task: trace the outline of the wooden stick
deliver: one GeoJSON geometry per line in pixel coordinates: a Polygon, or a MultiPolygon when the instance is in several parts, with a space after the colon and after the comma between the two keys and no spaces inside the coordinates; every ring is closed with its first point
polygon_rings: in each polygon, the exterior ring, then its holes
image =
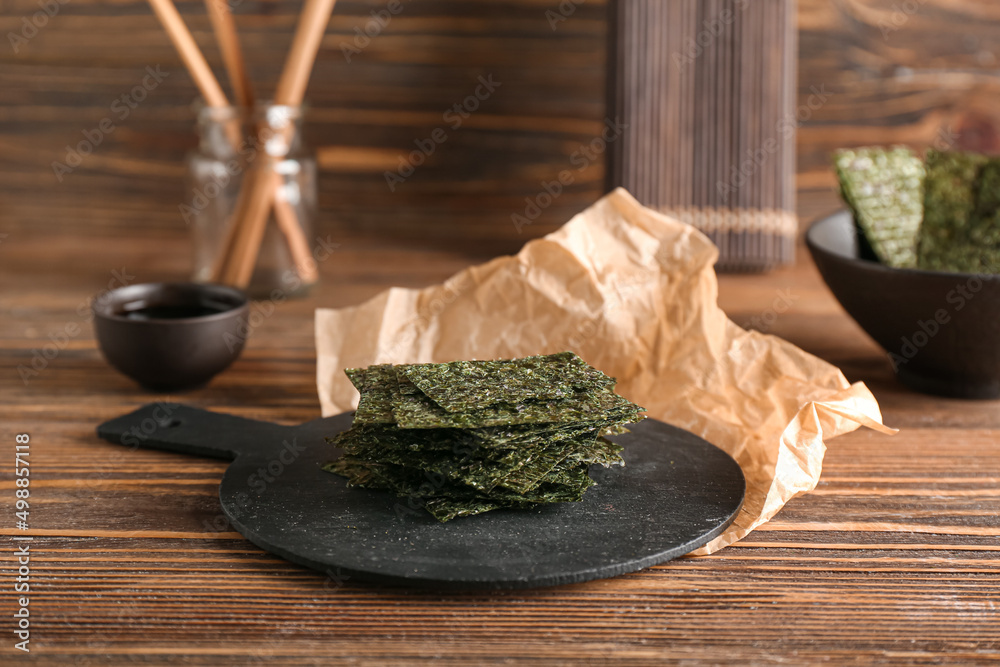
{"type": "Polygon", "coordinates": [[[214,76],[208,64],[171,0],[148,0],[153,9],[193,78],[207,105],[211,107],[224,107],[229,105],[225,95],[214,76]]]}
{"type": "MultiPolygon", "coordinates": [[[[233,90],[240,105],[248,109],[253,107],[254,97],[232,15],[226,0],[204,0],[233,90]]],[[[198,62],[203,63],[201,78],[208,86],[198,85],[209,106],[228,106],[225,96],[171,0],[151,0],[154,6],[165,10],[160,19],[173,39],[178,50],[191,55],[191,60],[185,59],[185,63],[198,62]]],[[[286,239],[294,262],[303,280],[312,283],[318,279],[315,262],[294,208],[276,192],[282,181],[276,173],[273,181],[264,181],[262,187],[275,188],[274,205],[275,216],[286,239]]],[[[253,187],[254,179],[247,178],[227,228],[213,276],[213,280],[220,280],[227,271],[225,267],[242,225],[243,216],[249,211],[256,213],[257,201],[248,195],[247,188],[253,187]]],[[[233,148],[238,148],[241,141],[238,128],[229,132],[233,148]]]]}
{"type": "MultiPolygon", "coordinates": [[[[275,104],[300,107],[308,79],[334,5],[336,0],[306,0],[297,28],[293,43],[276,90],[275,104]]],[[[232,261],[227,263],[226,281],[242,288],[248,284],[259,252],[267,217],[267,194],[253,193],[247,208],[247,216],[234,242],[232,261]]]]}
{"type": "MultiPolygon", "coordinates": [[[[299,222],[296,208],[281,194],[284,183],[281,176],[268,164],[260,169],[249,174],[241,192],[234,215],[234,220],[250,220],[262,206],[267,213],[269,207],[273,207],[277,224],[286,237],[295,267],[303,282],[310,284],[316,282],[319,277],[316,262],[299,222]]],[[[216,280],[224,282],[235,281],[248,270],[251,276],[256,259],[252,257],[241,260],[253,259],[248,268],[237,263],[234,251],[221,256],[214,272],[216,280]]],[[[232,225],[226,244],[228,248],[236,237],[237,226],[232,225]]],[[[270,161],[270,157],[265,156],[261,158],[270,161]]]]}
{"type": "Polygon", "coordinates": [[[213,28],[237,103],[247,109],[252,109],[254,102],[254,96],[251,84],[246,69],[242,52],[231,11],[227,0],[205,0],[206,9],[212,24],[213,28]]]}
{"type": "MultiPolygon", "coordinates": [[[[171,0],[148,0],[150,4],[182,59],[207,105],[214,108],[223,108],[231,106],[209,66],[176,8],[171,0]]],[[[238,125],[227,124],[226,130],[230,143],[235,147],[239,146],[241,139],[238,125]]],[[[227,239],[221,247],[224,255],[238,218],[234,215],[227,231],[227,239]]],[[[218,280],[221,272],[218,268],[213,272],[213,280],[218,280]]],[[[240,209],[238,201],[236,213],[240,209]]]]}
{"type": "MultiPolygon", "coordinates": [[[[171,0],[148,0],[150,4],[182,59],[207,105],[214,108],[224,108],[230,106],[229,102],[182,18],[171,0]]],[[[228,226],[226,239],[222,247],[222,258],[213,272],[213,280],[219,280],[224,259],[239,220],[236,214],[240,209],[240,203],[238,199],[236,211],[228,226]]],[[[238,124],[227,123],[226,130],[229,141],[234,148],[238,148],[241,142],[241,138],[238,124]]],[[[239,199],[243,199],[242,191],[239,199]]]]}
{"type": "Polygon", "coordinates": [[[301,105],[308,80],[325,31],[336,0],[306,0],[289,53],[277,87],[274,100],[276,104],[291,106],[301,105]]]}
{"type": "MultiPolygon", "coordinates": [[[[281,189],[284,185],[281,175],[275,171],[272,157],[265,154],[261,148],[257,158],[266,162],[254,169],[248,169],[229,225],[219,258],[213,271],[213,281],[245,287],[252,276],[267,219],[267,215],[273,208],[278,225],[286,239],[295,267],[303,281],[308,284],[316,282],[319,278],[317,267],[296,210],[281,194],[281,189]],[[249,233],[261,235],[256,243],[257,252],[244,257],[239,256],[238,243],[252,219],[254,225],[260,225],[260,229],[249,233]],[[262,223],[257,221],[258,215],[263,215],[262,223]]],[[[254,244],[254,236],[248,241],[254,244]]]]}
{"type": "Polygon", "coordinates": [[[231,250],[224,255],[220,274],[221,282],[243,288],[249,284],[258,256],[271,204],[273,200],[274,190],[263,176],[273,170],[270,156],[262,155],[257,158],[269,162],[247,171],[240,197],[244,204],[236,203],[238,216],[234,214],[234,231],[231,250]]]}
{"type": "Polygon", "coordinates": [[[316,262],[298,220],[298,216],[295,208],[283,194],[284,181],[280,173],[272,172],[274,195],[272,204],[278,226],[286,236],[296,269],[304,283],[314,283],[319,279],[316,262]]]}
{"type": "MultiPolygon", "coordinates": [[[[230,82],[239,105],[248,111],[252,109],[254,102],[252,87],[246,72],[245,62],[236,31],[235,24],[227,0],[205,0],[205,4],[230,82]]],[[[251,179],[246,178],[226,228],[226,233],[213,270],[213,280],[222,281],[224,267],[231,252],[233,243],[249,202],[248,195],[251,179]]],[[[234,144],[234,148],[239,148],[239,144],[234,144]]]]}

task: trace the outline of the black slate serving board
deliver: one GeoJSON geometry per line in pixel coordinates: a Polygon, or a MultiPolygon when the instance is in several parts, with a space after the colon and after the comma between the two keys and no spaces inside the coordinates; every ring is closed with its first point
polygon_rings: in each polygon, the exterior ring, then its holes
{"type": "Polygon", "coordinates": [[[408,500],[386,492],[348,488],[345,479],[321,470],[320,465],[340,455],[324,439],[350,427],[351,413],[291,426],[255,421],[180,405],[157,403],[100,425],[97,435],[115,443],[232,460],[220,484],[220,503],[231,524],[254,544],[285,559],[322,571],[337,581],[356,580],[446,589],[514,589],[574,583],[632,572],[680,556],[711,541],[733,521],[742,504],[746,482],[739,467],[728,454],[688,432],[649,418],[631,428],[631,433],[612,438],[624,446],[625,467],[605,469],[595,465],[590,473],[598,484],[587,491],[583,501],[522,509],[499,510],[442,524],[408,500]]]}

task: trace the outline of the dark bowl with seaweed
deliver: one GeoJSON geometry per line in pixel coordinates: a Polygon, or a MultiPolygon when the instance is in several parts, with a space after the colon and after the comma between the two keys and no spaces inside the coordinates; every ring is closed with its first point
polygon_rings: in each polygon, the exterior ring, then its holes
{"type": "Polygon", "coordinates": [[[806,243],[824,280],[845,310],[885,350],[899,380],[917,391],[949,397],[984,399],[1000,398],[1000,275],[935,271],[913,268],[895,268],[871,259],[859,239],[858,229],[851,211],[844,210],[817,222],[806,233],[806,243]]]}

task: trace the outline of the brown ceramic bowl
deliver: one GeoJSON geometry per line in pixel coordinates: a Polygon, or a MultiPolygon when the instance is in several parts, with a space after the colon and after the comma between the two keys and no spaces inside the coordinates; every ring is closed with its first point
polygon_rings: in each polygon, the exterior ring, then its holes
{"type": "Polygon", "coordinates": [[[814,224],[806,234],[807,245],[824,280],[843,307],[874,340],[885,349],[900,381],[921,392],[951,397],[989,399],[1000,397],[1000,275],[984,275],[890,268],[875,261],[860,258],[856,230],[850,212],[842,211],[814,224]]]}
{"type": "Polygon", "coordinates": [[[178,390],[200,386],[230,365],[242,351],[247,331],[248,297],[239,290],[223,285],[183,283],[152,283],[128,286],[110,292],[93,301],[95,332],[101,351],[111,365],[146,388],[163,391],[178,390]]]}

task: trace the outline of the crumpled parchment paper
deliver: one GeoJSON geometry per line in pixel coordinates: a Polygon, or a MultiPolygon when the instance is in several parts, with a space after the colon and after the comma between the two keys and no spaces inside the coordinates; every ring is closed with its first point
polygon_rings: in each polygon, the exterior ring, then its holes
{"type": "Polygon", "coordinates": [[[617,392],[647,408],[649,416],[694,432],[732,455],[741,466],[749,484],[741,514],[727,531],[694,554],[708,554],[736,541],[775,515],[790,498],[816,488],[828,439],[864,425],[887,433],[876,400],[862,382],[851,385],[837,368],[774,336],[744,330],[729,320],[717,305],[716,247],[693,227],[643,207],[621,188],[609,194],[551,235],[527,243],[517,256],[502,257],[462,271],[441,284],[423,289],[391,288],[358,307],[316,311],[318,389],[324,417],[356,408],[359,395],[342,370],[379,363],[406,363],[518,357],[571,350],[618,381],[617,392]]]}

